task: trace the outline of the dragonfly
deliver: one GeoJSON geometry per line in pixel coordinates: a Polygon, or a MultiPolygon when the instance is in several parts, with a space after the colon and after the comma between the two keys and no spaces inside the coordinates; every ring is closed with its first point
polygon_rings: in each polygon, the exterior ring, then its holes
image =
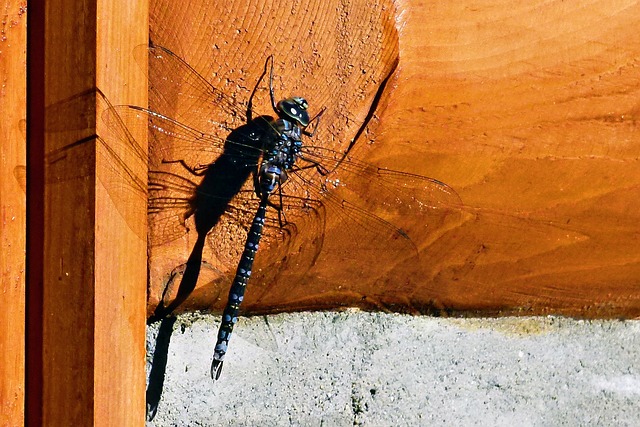
{"type": "MultiPolygon", "coordinates": [[[[376,166],[354,158],[348,151],[332,149],[315,140],[325,108],[311,117],[307,100],[299,95],[276,100],[274,85],[274,57],[269,56],[245,108],[232,97],[217,88],[179,56],[167,48],[150,43],[145,49],[149,60],[150,97],[162,106],[177,102],[193,107],[181,116],[173,117],[163,112],[130,105],[113,107],[105,120],[123,117],[128,126],[143,126],[149,128],[149,211],[152,245],[172,240],[185,232],[185,219],[193,215],[198,238],[194,246],[201,250],[208,238],[215,254],[225,233],[223,224],[238,224],[243,228],[250,224],[219,328],[210,371],[213,380],[219,379],[228,346],[263,235],[269,251],[278,254],[274,259],[285,256],[300,227],[315,223],[319,235],[325,233],[324,227],[331,221],[345,235],[350,247],[333,246],[324,248],[322,236],[313,240],[313,263],[324,252],[335,259],[347,260],[384,253],[390,256],[417,256],[419,250],[407,231],[416,221],[431,232],[461,205],[461,199],[450,186],[433,178],[376,166]],[[253,99],[267,73],[270,106],[275,116],[254,116],[253,99]],[[351,179],[375,187],[376,200],[361,200],[358,185],[349,184],[351,179]],[[167,165],[176,166],[187,175],[163,170],[167,165]],[[238,117],[244,117],[242,125],[236,126],[238,117]],[[167,94],[178,94],[179,102],[167,94]]],[[[376,275],[378,266],[373,262],[371,272],[376,275]]],[[[223,250],[216,252],[224,257],[223,250]]]]}

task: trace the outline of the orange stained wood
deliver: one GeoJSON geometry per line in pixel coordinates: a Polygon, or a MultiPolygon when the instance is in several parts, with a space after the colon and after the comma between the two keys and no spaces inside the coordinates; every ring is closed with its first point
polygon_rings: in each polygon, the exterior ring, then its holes
{"type": "MultiPolygon", "coordinates": [[[[146,241],[145,188],[133,188],[123,177],[145,177],[146,165],[121,140],[120,130],[106,126],[102,116],[111,103],[146,103],[146,78],[129,53],[147,40],[147,2],[130,2],[57,0],[31,6],[28,12],[44,16],[44,24],[31,34],[44,60],[43,79],[44,93],[33,93],[32,103],[44,102],[44,117],[32,116],[29,130],[44,126],[44,210],[30,215],[42,215],[44,236],[33,236],[38,230],[31,230],[30,271],[36,271],[35,263],[42,262],[42,276],[31,275],[28,292],[41,293],[41,306],[29,305],[29,337],[41,336],[41,343],[30,341],[27,403],[28,425],[141,425],[144,421],[144,392],[146,241]]],[[[29,144],[36,144],[37,132],[33,130],[29,144]]],[[[137,135],[144,151],[145,134],[137,135]]],[[[35,183],[39,178],[34,175],[29,177],[35,183]]]]}
{"type": "MultiPolygon", "coordinates": [[[[244,314],[355,306],[422,313],[513,314],[559,314],[590,317],[636,317],[640,315],[640,261],[637,199],[640,194],[640,70],[638,66],[640,7],[636,2],[508,2],[368,1],[292,3],[288,2],[190,1],[188,7],[164,0],[155,0],[150,9],[151,40],[178,53],[216,87],[243,103],[253,88],[269,54],[274,54],[276,96],[304,95],[309,101],[312,114],[327,107],[313,142],[341,150],[357,137],[351,154],[375,165],[432,177],[448,184],[460,196],[431,214],[407,210],[401,202],[391,222],[399,221],[416,246],[418,255],[376,249],[351,260],[345,247],[358,238],[325,211],[300,217],[290,214],[297,226],[285,252],[267,241],[259,251],[243,305],[244,314]]],[[[192,293],[181,309],[222,309],[247,232],[230,222],[221,222],[203,242],[183,202],[183,210],[150,216],[150,272],[149,315],[164,296],[166,305],[179,293],[192,293]]],[[[164,86],[161,73],[183,73],[179,70],[153,70],[153,60],[150,71],[150,105],[202,131],[217,132],[211,122],[224,120],[214,108],[211,117],[198,116],[181,91],[164,86]]],[[[366,205],[376,206],[380,192],[374,180],[354,176],[348,184],[366,205]]],[[[199,165],[216,158],[178,148],[171,155],[199,165]]],[[[271,115],[264,81],[256,105],[259,112],[271,115]]],[[[199,183],[175,163],[162,171],[199,183]]]]}
{"type": "Polygon", "coordinates": [[[0,405],[0,426],[19,425],[24,424],[25,338],[25,259],[26,157],[25,140],[26,90],[26,1],[10,1],[2,3],[0,11],[0,75],[2,79],[0,90],[0,107],[2,114],[0,121],[0,211],[0,259],[3,308],[0,312],[0,405]]]}

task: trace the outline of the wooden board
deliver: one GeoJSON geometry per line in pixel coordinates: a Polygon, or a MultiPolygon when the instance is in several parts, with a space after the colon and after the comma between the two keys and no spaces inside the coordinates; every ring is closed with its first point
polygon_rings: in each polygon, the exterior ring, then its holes
{"type": "Polygon", "coordinates": [[[0,103],[3,107],[0,122],[0,175],[0,205],[1,209],[0,228],[1,245],[0,258],[3,308],[0,312],[0,376],[0,425],[20,425],[24,423],[25,340],[25,266],[26,180],[25,120],[26,112],[26,1],[4,1],[0,7],[0,73],[2,84],[0,91],[0,103]]]}
{"type": "MultiPolygon", "coordinates": [[[[107,99],[114,103],[146,103],[146,78],[130,53],[135,46],[147,42],[147,2],[126,3],[109,1],[83,2],[62,0],[30,5],[30,40],[29,193],[30,203],[28,307],[29,335],[27,385],[27,425],[141,425],[144,421],[145,401],[145,336],[144,311],[146,268],[146,201],[144,195],[133,193],[123,177],[146,176],[146,167],[103,121],[103,112],[109,108],[107,99]]],[[[144,151],[145,133],[138,137],[144,151]]]]}
{"type": "MultiPolygon", "coordinates": [[[[189,1],[188,7],[158,0],[151,5],[151,39],[177,52],[211,83],[240,103],[246,102],[269,54],[275,54],[276,91],[283,96],[294,94],[307,96],[313,113],[327,107],[316,139],[334,149],[345,149],[355,137],[350,153],[372,164],[439,179],[458,194],[431,215],[409,212],[410,203],[400,204],[395,216],[417,247],[417,255],[391,251],[372,240],[372,251],[351,261],[344,245],[371,238],[371,234],[358,235],[329,213],[297,218],[295,237],[285,252],[270,244],[259,252],[243,308],[244,314],[354,306],[421,313],[512,314],[559,314],[590,317],[637,317],[640,313],[640,257],[637,250],[639,210],[634,208],[640,181],[638,118],[640,109],[637,60],[640,42],[633,32],[640,21],[640,7],[632,2],[466,2],[453,4],[431,1],[323,3],[189,1]]],[[[151,216],[149,315],[164,296],[166,304],[180,292],[191,295],[180,309],[222,309],[246,233],[242,228],[225,223],[207,240],[200,240],[190,217],[179,235],[166,232],[180,228],[186,208],[173,225],[151,216]]],[[[163,81],[151,79],[151,86],[162,93],[162,112],[207,132],[217,132],[211,122],[225,119],[198,116],[178,91],[163,88],[163,81]]],[[[379,204],[380,186],[365,177],[355,177],[350,183],[366,206],[379,204]]],[[[258,92],[258,111],[270,114],[264,86],[258,92]]],[[[196,162],[189,150],[171,155],[196,162]]],[[[198,180],[173,167],[172,172],[198,184],[198,180]]]]}

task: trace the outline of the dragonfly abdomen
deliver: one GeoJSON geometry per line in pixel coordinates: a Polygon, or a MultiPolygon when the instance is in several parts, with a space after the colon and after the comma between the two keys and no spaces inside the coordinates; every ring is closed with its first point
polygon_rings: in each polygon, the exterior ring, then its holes
{"type": "Polygon", "coordinates": [[[230,289],[227,305],[224,310],[216,344],[211,369],[211,374],[212,378],[216,379],[220,376],[224,357],[227,351],[228,345],[235,323],[237,323],[240,306],[244,297],[245,290],[251,274],[255,257],[261,237],[266,215],[267,202],[267,198],[263,197],[252,222],[242,256],[238,265],[235,277],[230,289]]]}

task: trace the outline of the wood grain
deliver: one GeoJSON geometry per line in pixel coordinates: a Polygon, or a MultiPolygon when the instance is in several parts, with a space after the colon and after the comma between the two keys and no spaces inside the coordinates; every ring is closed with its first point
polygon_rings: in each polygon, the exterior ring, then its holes
{"type": "MultiPolygon", "coordinates": [[[[640,6],[634,2],[466,2],[452,4],[432,1],[312,3],[305,4],[192,1],[187,8],[158,0],[151,5],[151,38],[177,52],[217,87],[239,100],[247,97],[267,55],[276,53],[276,91],[306,95],[313,109],[328,107],[319,136],[331,148],[342,149],[365,126],[351,152],[373,164],[436,178],[452,186],[462,201],[427,232],[419,221],[406,230],[419,249],[419,257],[394,258],[383,250],[357,263],[344,263],[334,254],[347,243],[343,232],[329,219],[321,225],[302,219],[294,247],[283,259],[266,250],[259,254],[243,309],[247,313],[357,306],[423,313],[526,314],[552,313],[588,317],[636,317],[640,315],[640,257],[637,250],[639,212],[634,203],[640,189],[638,118],[640,110],[638,56],[640,41],[634,31],[640,21],[640,6]],[[316,257],[317,242],[323,243],[323,253],[316,257]]],[[[185,230],[183,238],[151,248],[149,310],[153,310],[170,283],[169,296],[175,294],[197,237],[185,230]]],[[[222,308],[235,264],[232,250],[221,261],[214,246],[204,246],[199,281],[183,309],[222,308]]],[[[354,181],[364,200],[375,201],[376,187],[354,181]]],[[[166,114],[188,119],[188,108],[176,101],[166,114]]],[[[241,229],[217,244],[242,247],[241,229]]]]}
{"type": "Polygon", "coordinates": [[[413,141],[412,150],[434,159],[422,170],[440,177],[457,189],[472,217],[455,232],[462,238],[454,242],[455,254],[440,269],[432,286],[436,299],[443,307],[512,312],[559,313],[582,316],[638,316],[640,295],[639,258],[636,250],[638,210],[634,208],[640,177],[638,128],[636,124],[640,105],[637,64],[640,39],[629,32],[640,21],[640,6],[633,2],[581,2],[568,5],[558,2],[496,2],[491,5],[467,3],[459,7],[417,2],[406,5],[406,57],[415,59],[401,66],[396,98],[403,101],[385,111],[385,141],[389,146],[399,143],[396,130],[402,120],[403,138],[413,141]],[[434,22],[426,35],[422,22],[434,22]],[[425,89],[423,98],[411,95],[425,89]]]}
{"type": "Polygon", "coordinates": [[[0,92],[0,103],[3,107],[0,123],[0,177],[0,212],[0,232],[2,249],[0,253],[1,280],[3,308],[0,312],[0,366],[0,425],[20,425],[24,424],[25,358],[25,290],[26,170],[25,128],[26,104],[26,1],[4,1],[0,7],[0,74],[2,81],[0,92]]]}
{"type": "MultiPolygon", "coordinates": [[[[106,98],[114,103],[146,103],[146,79],[131,55],[122,54],[147,41],[147,4],[143,2],[127,3],[108,1],[86,2],[59,0],[45,3],[44,16],[44,55],[44,200],[42,248],[43,274],[41,286],[42,300],[40,307],[30,307],[30,311],[41,310],[41,325],[32,323],[29,331],[42,334],[41,355],[36,355],[37,347],[32,348],[29,356],[41,360],[40,389],[34,383],[27,404],[30,425],[137,425],[144,423],[144,360],[145,344],[144,311],[146,267],[146,235],[135,232],[146,228],[144,196],[123,198],[123,176],[145,176],[146,170],[101,118],[108,105],[106,98]]],[[[38,281],[33,279],[29,290],[37,291],[38,281]]]]}

